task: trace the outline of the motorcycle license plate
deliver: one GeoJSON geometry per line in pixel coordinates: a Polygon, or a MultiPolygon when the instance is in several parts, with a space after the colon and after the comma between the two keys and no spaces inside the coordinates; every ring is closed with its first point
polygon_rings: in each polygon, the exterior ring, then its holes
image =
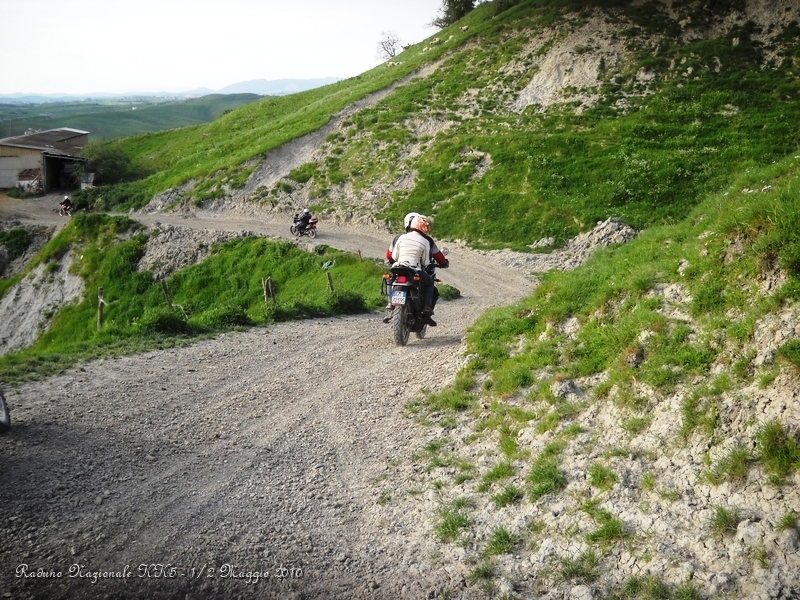
{"type": "Polygon", "coordinates": [[[407,293],[404,291],[393,291],[391,297],[390,303],[394,305],[403,305],[406,303],[406,299],[407,293]]]}

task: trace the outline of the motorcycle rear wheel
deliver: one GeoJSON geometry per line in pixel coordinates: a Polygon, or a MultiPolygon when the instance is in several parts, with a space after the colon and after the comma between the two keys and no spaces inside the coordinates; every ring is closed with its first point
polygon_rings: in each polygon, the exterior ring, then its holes
{"type": "Polygon", "coordinates": [[[310,238],[315,239],[317,235],[317,232],[315,228],[311,227],[308,230],[308,236],[309,234],[310,238]]]}
{"type": "Polygon", "coordinates": [[[410,332],[407,323],[407,308],[404,304],[403,306],[397,306],[393,311],[392,317],[393,337],[394,341],[397,346],[405,346],[408,341],[410,332]]]}
{"type": "Polygon", "coordinates": [[[6,432],[10,426],[10,415],[8,407],[4,397],[1,393],[0,396],[0,432],[6,432]]]}

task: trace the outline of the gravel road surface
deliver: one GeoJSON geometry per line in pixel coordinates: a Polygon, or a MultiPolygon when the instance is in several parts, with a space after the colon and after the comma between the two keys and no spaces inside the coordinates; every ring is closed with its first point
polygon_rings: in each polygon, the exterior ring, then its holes
{"type": "MultiPolygon", "coordinates": [[[[433,491],[417,487],[413,457],[432,435],[407,415],[404,406],[424,389],[437,389],[451,381],[464,360],[462,338],[467,327],[488,307],[513,302],[531,292],[533,279],[489,254],[476,252],[450,243],[451,269],[439,272],[442,280],[460,289],[464,298],[437,306],[438,327],[406,347],[396,348],[379,314],[311,320],[229,333],[186,347],[91,363],[6,391],[12,411],[12,430],[0,438],[2,486],[0,490],[0,596],[17,598],[425,598],[449,590],[468,597],[463,567],[440,560],[432,530],[435,518],[423,500],[433,491]]],[[[173,214],[130,215],[148,224],[167,223],[201,229],[246,230],[265,235],[289,237],[288,222],[267,214],[249,215],[199,212],[189,217],[173,214]]],[[[318,243],[381,257],[390,236],[383,231],[343,227],[321,221],[318,243]]],[[[19,201],[0,199],[0,220],[51,224],[65,221],[52,208],[57,198],[19,201]]]]}

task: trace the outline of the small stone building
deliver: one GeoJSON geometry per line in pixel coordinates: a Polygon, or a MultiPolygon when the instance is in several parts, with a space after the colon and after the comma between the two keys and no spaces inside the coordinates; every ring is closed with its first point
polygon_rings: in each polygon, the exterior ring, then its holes
{"type": "Polygon", "coordinates": [[[75,168],[76,163],[85,161],[79,155],[88,142],[89,132],[68,128],[60,128],[44,131],[27,133],[21,136],[0,139],[0,189],[19,187],[24,188],[28,191],[34,191],[31,186],[35,181],[36,191],[49,192],[60,189],[76,187],[76,183],[71,176],[75,168]]]}

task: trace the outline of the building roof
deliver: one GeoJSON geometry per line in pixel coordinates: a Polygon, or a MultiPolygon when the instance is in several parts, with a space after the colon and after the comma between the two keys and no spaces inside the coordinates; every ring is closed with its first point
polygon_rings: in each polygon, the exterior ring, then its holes
{"type": "Polygon", "coordinates": [[[40,150],[49,154],[72,156],[78,155],[85,146],[89,132],[68,128],[59,128],[25,135],[0,139],[0,145],[37,150],[40,150]]]}

